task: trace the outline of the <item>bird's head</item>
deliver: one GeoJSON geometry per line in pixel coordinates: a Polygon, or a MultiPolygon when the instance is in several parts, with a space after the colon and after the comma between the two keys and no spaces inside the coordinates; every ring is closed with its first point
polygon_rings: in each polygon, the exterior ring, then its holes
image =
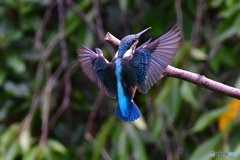
{"type": "Polygon", "coordinates": [[[126,52],[127,52],[130,48],[133,52],[138,42],[139,37],[143,35],[145,33],[150,29],[152,28],[150,27],[136,34],[134,34],[126,36],[122,39],[118,48],[118,52],[117,57],[123,57],[126,52]]]}

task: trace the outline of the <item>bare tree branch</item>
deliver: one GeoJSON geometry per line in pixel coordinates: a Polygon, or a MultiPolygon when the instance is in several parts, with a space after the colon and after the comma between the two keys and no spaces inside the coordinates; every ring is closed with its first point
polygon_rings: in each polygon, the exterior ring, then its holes
{"type": "Polygon", "coordinates": [[[164,76],[167,77],[173,77],[191,82],[195,84],[199,85],[203,87],[211,90],[217,92],[227,95],[234,98],[240,99],[240,90],[236,88],[228,86],[224,84],[217,82],[205,77],[204,75],[201,75],[187,71],[183,70],[170,66],[169,66],[165,69],[164,76]]]}
{"type": "Polygon", "coordinates": [[[96,36],[101,43],[103,43],[111,54],[113,57],[114,55],[114,50],[112,46],[107,43],[103,39],[104,35],[104,31],[102,25],[102,19],[100,15],[100,5],[98,0],[95,0],[93,4],[93,9],[97,12],[95,14],[96,19],[96,23],[95,23],[90,19],[88,17],[72,0],[67,0],[68,3],[74,12],[76,12],[90,28],[96,36]]]}
{"type": "Polygon", "coordinates": [[[43,32],[44,32],[46,24],[47,24],[49,20],[51,15],[51,11],[52,11],[56,4],[56,1],[52,1],[52,2],[47,8],[45,13],[41,24],[36,33],[34,44],[34,47],[32,48],[37,49],[44,49],[44,47],[41,41],[43,32]]]}
{"type": "MultiPolygon", "coordinates": [[[[183,20],[182,16],[181,1],[179,0],[175,0],[175,9],[177,13],[176,16],[177,14],[177,23],[181,29],[182,27],[183,29],[183,20]]],[[[184,36],[182,31],[181,33],[183,38],[183,36],[184,36]]]]}
{"type": "Polygon", "coordinates": [[[201,40],[201,36],[199,36],[200,34],[202,21],[203,7],[204,7],[203,0],[197,0],[196,12],[196,16],[193,29],[192,34],[192,45],[195,46],[199,45],[199,43],[201,40]]]}
{"type": "MultiPolygon", "coordinates": [[[[173,77],[187,81],[198,85],[208,89],[225,95],[238,99],[240,99],[240,89],[229,86],[226,85],[215,81],[205,77],[204,75],[201,75],[187,71],[176,68],[169,65],[169,66],[166,67],[164,73],[163,72],[163,77],[173,77]]],[[[107,33],[104,39],[114,44],[115,45],[119,45],[120,42],[121,41],[112,35],[113,34],[107,33]]]]}
{"type": "MultiPolygon", "coordinates": [[[[68,54],[66,42],[65,37],[64,35],[60,41],[61,55],[62,60],[60,66],[62,66],[64,69],[64,73],[63,82],[65,83],[58,86],[64,86],[64,96],[61,104],[57,111],[54,114],[51,119],[50,123],[50,127],[54,127],[53,126],[57,119],[67,108],[70,102],[71,89],[70,76],[70,72],[68,68],[68,54]]],[[[59,24],[59,32],[60,34],[65,35],[65,33],[64,28],[65,28],[64,24],[65,16],[64,5],[63,1],[58,0],[58,6],[59,24]]]]}

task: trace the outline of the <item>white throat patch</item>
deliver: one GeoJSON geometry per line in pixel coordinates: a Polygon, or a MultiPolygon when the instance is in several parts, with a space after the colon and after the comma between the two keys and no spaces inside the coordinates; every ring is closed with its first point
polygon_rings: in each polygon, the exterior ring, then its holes
{"type": "MultiPolygon", "coordinates": [[[[131,48],[125,52],[123,58],[132,56],[132,53],[133,49],[131,48]]],[[[117,58],[118,56],[118,51],[117,51],[114,57],[117,58]]]]}
{"type": "Polygon", "coordinates": [[[132,53],[133,49],[131,47],[130,49],[126,51],[123,57],[128,57],[132,56],[132,53]]]}

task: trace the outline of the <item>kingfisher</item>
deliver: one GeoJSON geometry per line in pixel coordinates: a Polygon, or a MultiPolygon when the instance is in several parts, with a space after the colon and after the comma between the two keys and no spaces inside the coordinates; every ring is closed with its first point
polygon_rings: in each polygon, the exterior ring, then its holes
{"type": "Polygon", "coordinates": [[[140,37],[152,28],[150,27],[136,34],[132,34],[124,37],[121,41],[115,56],[110,63],[104,56],[101,49],[97,48],[94,51],[82,45],[77,51],[78,53],[78,60],[86,76],[94,83],[98,86],[103,93],[113,98],[116,98],[118,102],[115,112],[115,116],[121,120],[127,122],[133,121],[139,118],[141,114],[136,104],[134,103],[133,98],[137,90],[145,94],[160,78],[165,69],[172,61],[175,56],[181,41],[181,32],[179,27],[176,25],[165,34],[151,42],[151,39],[147,41],[140,46],[136,47],[140,37]]]}

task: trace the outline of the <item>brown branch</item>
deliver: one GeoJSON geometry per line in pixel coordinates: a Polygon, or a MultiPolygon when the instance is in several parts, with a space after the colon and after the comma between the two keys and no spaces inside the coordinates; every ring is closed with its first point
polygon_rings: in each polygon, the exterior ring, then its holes
{"type": "MultiPolygon", "coordinates": [[[[175,0],[175,7],[177,18],[177,23],[181,29],[182,27],[183,29],[183,23],[182,12],[181,5],[182,1],[178,0],[175,0]]],[[[182,31],[181,33],[183,38],[183,36],[184,36],[182,31]]]]}
{"type": "MultiPolygon", "coordinates": [[[[238,99],[240,99],[240,89],[229,86],[226,85],[215,81],[205,77],[204,75],[201,75],[187,71],[176,68],[169,65],[169,66],[166,67],[164,73],[163,72],[163,77],[173,77],[187,81],[198,85],[208,89],[225,95],[238,99]]],[[[114,44],[115,45],[119,45],[121,41],[112,35],[113,34],[107,33],[105,37],[105,41],[106,40],[114,44]]]]}
{"type": "Polygon", "coordinates": [[[105,38],[103,38],[107,41],[108,41],[117,46],[120,44],[120,40],[114,36],[110,33],[108,32],[105,36],[105,38]]]}
{"type": "Polygon", "coordinates": [[[52,2],[47,8],[44,14],[44,16],[41,24],[36,33],[34,44],[34,47],[32,48],[37,49],[44,49],[44,47],[41,41],[43,33],[45,29],[45,27],[49,20],[51,15],[51,13],[54,8],[56,4],[55,0],[54,2],[53,0],[52,2]]]}
{"type": "MultiPolygon", "coordinates": [[[[37,108],[44,93],[44,91],[42,92],[40,87],[41,81],[43,77],[44,73],[43,72],[44,68],[46,65],[47,61],[50,56],[52,52],[52,51],[62,37],[60,34],[58,34],[54,36],[47,47],[43,53],[40,61],[37,68],[37,72],[36,74],[34,91],[31,102],[29,111],[26,117],[23,122],[21,130],[21,133],[24,133],[24,130],[29,129],[33,116],[37,108]]],[[[60,74],[62,71],[62,67],[59,67],[54,75],[55,78],[57,78],[60,74]]]]}
{"type": "Polygon", "coordinates": [[[203,0],[197,0],[196,11],[196,16],[193,29],[192,34],[192,42],[193,46],[195,46],[199,45],[199,43],[201,40],[201,36],[199,36],[200,34],[202,21],[203,9],[204,5],[202,4],[204,3],[203,0]]]}

